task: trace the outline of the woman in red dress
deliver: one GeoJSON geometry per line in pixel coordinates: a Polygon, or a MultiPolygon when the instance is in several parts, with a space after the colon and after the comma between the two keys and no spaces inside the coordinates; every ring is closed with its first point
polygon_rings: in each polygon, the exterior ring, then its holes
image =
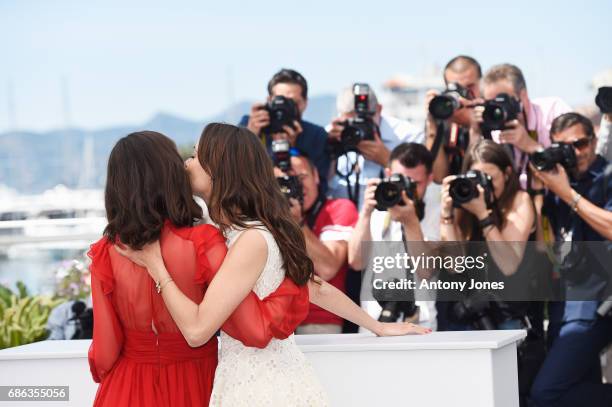
{"type": "MultiPolygon", "coordinates": [[[[168,311],[159,292],[146,271],[117,252],[114,243],[140,248],[148,243],[159,241],[167,268],[174,282],[192,302],[201,303],[205,290],[223,261],[227,250],[225,240],[216,228],[206,225],[192,227],[195,221],[202,217],[201,209],[194,201],[184,165],[173,142],[161,134],[153,132],[138,132],[124,137],[114,147],[109,158],[105,201],[108,223],[103,238],[93,245],[89,254],[92,260],[92,291],[94,310],[94,332],[89,354],[90,369],[94,380],[100,384],[94,406],[208,406],[217,360],[217,340],[214,336],[203,345],[193,348],[189,346],[168,311]]],[[[265,347],[273,337],[282,339],[290,335],[306,314],[308,307],[308,292],[286,278],[274,294],[262,301],[253,294],[246,298],[223,325],[223,329],[250,346],[265,347]]]]}

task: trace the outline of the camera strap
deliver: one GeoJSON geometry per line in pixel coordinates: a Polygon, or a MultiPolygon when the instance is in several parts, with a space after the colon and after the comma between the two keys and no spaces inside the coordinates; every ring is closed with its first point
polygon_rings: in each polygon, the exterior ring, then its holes
{"type": "Polygon", "coordinates": [[[325,196],[321,194],[319,194],[314,204],[311,208],[306,214],[306,222],[311,230],[315,227],[316,220],[320,212],[325,204],[327,200],[325,196]]]}
{"type": "Polygon", "coordinates": [[[436,135],[434,139],[434,142],[430,150],[430,151],[435,162],[435,160],[440,149],[442,145],[445,134],[445,125],[444,121],[440,121],[436,120],[436,135]]]}

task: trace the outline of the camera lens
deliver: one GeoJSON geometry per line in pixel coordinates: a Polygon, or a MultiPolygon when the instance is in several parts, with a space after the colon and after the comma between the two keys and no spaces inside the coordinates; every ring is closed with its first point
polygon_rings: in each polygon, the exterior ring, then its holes
{"type": "Polygon", "coordinates": [[[504,112],[502,108],[498,106],[492,106],[485,109],[483,113],[483,121],[488,122],[495,124],[504,123],[504,112]]]}
{"type": "Polygon", "coordinates": [[[429,105],[429,111],[434,118],[441,120],[446,120],[452,116],[457,107],[457,103],[455,99],[450,96],[445,95],[441,95],[433,98],[429,105]]]}
{"type": "Polygon", "coordinates": [[[464,178],[457,178],[452,181],[449,189],[449,193],[454,202],[455,203],[460,205],[468,202],[476,196],[477,196],[477,191],[473,182],[468,179],[464,178]]]}
{"type": "Polygon", "coordinates": [[[377,188],[375,192],[375,198],[377,202],[378,207],[386,209],[390,208],[396,205],[400,202],[401,198],[401,194],[400,187],[396,183],[388,182],[382,182],[377,188]]]}
{"type": "Polygon", "coordinates": [[[546,153],[544,151],[540,151],[532,154],[530,158],[531,163],[540,171],[543,171],[547,169],[550,165],[547,159],[546,153]]]}

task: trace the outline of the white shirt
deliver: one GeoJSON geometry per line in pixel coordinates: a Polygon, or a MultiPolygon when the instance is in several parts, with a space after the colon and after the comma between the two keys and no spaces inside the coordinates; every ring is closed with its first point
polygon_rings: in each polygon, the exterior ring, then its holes
{"type": "MultiPolygon", "coordinates": [[[[425,213],[424,217],[420,223],[423,234],[426,241],[440,241],[440,211],[442,186],[432,182],[427,188],[424,198],[425,208],[425,213]]],[[[388,212],[382,211],[374,210],[372,214],[370,222],[371,238],[372,242],[402,242],[402,230],[401,223],[387,220],[388,212]]],[[[427,301],[417,300],[416,304],[419,308],[420,314],[418,323],[435,330],[437,326],[436,321],[436,314],[435,301],[427,301]]],[[[378,319],[382,310],[381,306],[375,301],[361,301],[361,307],[373,318],[378,319]]],[[[368,271],[364,271],[362,290],[372,288],[367,282],[371,281],[371,276],[368,271]]],[[[368,332],[364,328],[360,328],[360,332],[368,332]]],[[[365,298],[366,294],[362,293],[361,297],[365,298]]]]}
{"type": "MultiPolygon", "coordinates": [[[[409,142],[424,143],[424,135],[423,131],[409,122],[381,114],[380,131],[381,139],[384,145],[391,151],[398,145],[404,142],[409,142]]],[[[363,156],[355,152],[351,152],[342,156],[337,159],[336,168],[342,173],[347,173],[349,168],[357,161],[357,165],[361,170],[359,176],[359,193],[358,210],[360,210],[363,202],[363,197],[368,178],[380,178],[383,167],[374,161],[365,160],[363,156]]],[[[328,194],[334,198],[349,198],[347,188],[347,183],[345,178],[335,174],[329,184],[328,194]]],[[[349,178],[350,185],[354,186],[356,182],[356,174],[352,173],[349,178]]]]}

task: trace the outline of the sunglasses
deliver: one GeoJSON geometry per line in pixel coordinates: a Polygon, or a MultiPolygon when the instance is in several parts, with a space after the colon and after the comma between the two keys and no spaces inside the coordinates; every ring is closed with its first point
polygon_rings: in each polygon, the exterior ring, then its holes
{"type": "Polygon", "coordinates": [[[586,138],[580,139],[573,142],[567,144],[570,144],[575,148],[579,150],[581,150],[587,147],[591,142],[593,138],[592,137],[588,137],[586,138]]]}

